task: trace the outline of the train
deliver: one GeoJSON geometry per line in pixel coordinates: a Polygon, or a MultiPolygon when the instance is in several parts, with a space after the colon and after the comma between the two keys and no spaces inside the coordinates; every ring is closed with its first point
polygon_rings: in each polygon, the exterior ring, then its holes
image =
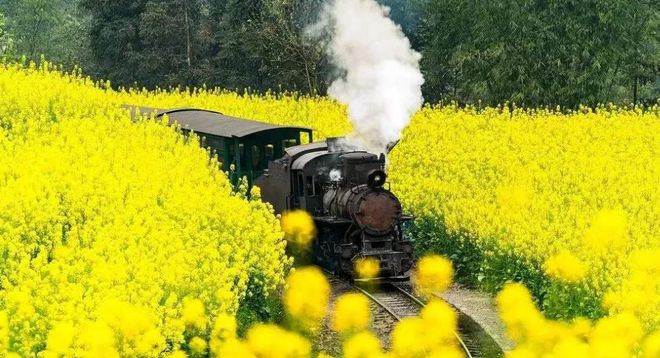
{"type": "Polygon", "coordinates": [[[414,218],[404,214],[400,200],[389,188],[386,170],[386,156],[396,143],[388,146],[387,153],[373,153],[351,145],[343,138],[330,138],[314,143],[312,129],[298,126],[277,125],[227,116],[219,112],[195,108],[161,109],[126,105],[134,118],[160,118],[166,116],[170,124],[176,125],[185,133],[194,133],[201,138],[200,143],[217,156],[232,180],[246,178],[249,184],[260,187],[262,200],[271,204],[277,215],[291,210],[306,210],[313,218],[318,232],[311,249],[315,262],[327,270],[339,275],[356,279],[355,262],[369,257],[379,262],[379,274],[371,279],[408,280],[413,264],[413,247],[405,232],[405,224],[414,218]]]}

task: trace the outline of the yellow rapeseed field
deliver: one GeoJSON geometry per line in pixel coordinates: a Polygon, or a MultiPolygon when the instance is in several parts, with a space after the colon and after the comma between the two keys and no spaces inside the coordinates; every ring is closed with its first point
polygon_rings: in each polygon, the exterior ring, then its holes
{"type": "MultiPolygon", "coordinates": [[[[29,356],[162,356],[201,356],[210,353],[234,357],[305,357],[317,354],[309,338],[325,314],[328,288],[321,275],[310,268],[295,271],[283,296],[288,315],[301,323],[290,330],[270,324],[257,325],[239,339],[233,315],[244,298],[280,288],[289,265],[279,224],[265,205],[233,192],[223,172],[194,139],[187,139],[160,123],[147,120],[131,123],[122,103],[164,108],[199,107],[274,123],[288,123],[314,127],[317,139],[345,134],[352,130],[343,107],[328,99],[290,95],[240,95],[230,92],[204,90],[116,91],[75,74],[67,75],[47,67],[0,64],[0,256],[0,352],[29,356]]],[[[564,114],[553,110],[462,109],[450,106],[424,109],[417,114],[389,159],[393,189],[417,218],[415,230],[417,248],[450,254],[454,267],[437,257],[428,258],[415,276],[420,294],[447,287],[454,270],[460,278],[494,291],[504,288],[497,301],[510,335],[518,344],[513,357],[631,356],[657,357],[660,351],[660,271],[657,261],[660,256],[660,194],[655,187],[660,169],[660,109],[601,108],[564,114]],[[547,319],[531,299],[539,300],[547,319]],[[521,281],[527,288],[506,281],[521,281]]],[[[365,303],[348,296],[331,322],[343,335],[343,354],[348,357],[388,357],[457,356],[456,346],[449,334],[455,327],[451,309],[437,300],[418,317],[405,320],[393,331],[392,350],[386,354],[365,326],[365,317],[355,314],[365,303]]],[[[306,239],[311,228],[293,223],[286,228],[297,228],[306,239]]]]}
{"type": "MultiPolygon", "coordinates": [[[[451,256],[461,279],[494,292],[511,279],[525,282],[537,298],[543,297],[543,309],[554,317],[562,318],[586,315],[592,318],[634,307],[647,329],[653,329],[660,324],[660,279],[653,265],[635,262],[660,256],[660,192],[656,188],[660,172],[660,106],[647,109],[606,107],[563,113],[557,109],[534,110],[493,108],[480,109],[445,106],[424,109],[414,116],[400,143],[389,158],[392,188],[402,199],[406,209],[416,215],[419,229],[416,245],[424,251],[439,251],[451,256]]],[[[228,114],[275,123],[289,123],[314,128],[316,139],[350,133],[351,129],[344,107],[326,98],[293,95],[276,96],[240,95],[230,92],[201,90],[161,91],[125,91],[118,94],[120,103],[140,104],[163,108],[194,107],[213,109],[228,114]]]]}
{"type": "Polygon", "coordinates": [[[657,262],[660,257],[660,191],[656,189],[660,170],[660,107],[645,110],[613,108],[584,109],[570,114],[563,114],[548,110],[516,110],[512,113],[493,108],[483,110],[446,108],[425,108],[414,120],[391,159],[391,177],[406,206],[427,225],[424,246],[431,249],[441,248],[456,259],[458,272],[469,270],[474,282],[497,289],[507,280],[520,280],[530,287],[538,297],[544,296],[543,309],[558,318],[578,315],[599,316],[608,311],[613,313],[632,308],[648,329],[657,328],[660,323],[660,279],[657,262]]]}
{"type": "Polygon", "coordinates": [[[249,201],[234,194],[226,176],[194,139],[189,140],[166,126],[152,121],[133,122],[110,100],[113,94],[95,87],[82,79],[43,69],[24,70],[12,65],[0,69],[0,284],[0,357],[11,351],[24,358],[42,352],[47,357],[72,356],[100,357],[123,356],[154,356],[186,342],[187,336],[199,332],[206,339],[207,326],[212,328],[218,315],[234,313],[247,296],[268,294],[282,285],[290,263],[284,255],[283,233],[273,213],[260,201],[249,201]]]}

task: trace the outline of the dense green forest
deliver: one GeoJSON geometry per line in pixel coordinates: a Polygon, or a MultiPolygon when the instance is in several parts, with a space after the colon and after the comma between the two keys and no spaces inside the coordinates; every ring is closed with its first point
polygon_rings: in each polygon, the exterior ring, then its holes
{"type": "MultiPolygon", "coordinates": [[[[93,77],[109,79],[114,86],[143,86],[149,88],[175,86],[217,86],[230,89],[258,91],[295,91],[324,94],[336,73],[326,56],[326,41],[317,34],[311,35],[309,29],[316,23],[324,0],[0,0],[0,56],[38,61],[43,57],[69,68],[77,65],[93,77]]],[[[427,101],[452,100],[464,103],[500,104],[508,101],[528,106],[559,105],[566,107],[604,103],[655,103],[660,96],[660,32],[660,1],[653,0],[380,0],[382,4],[391,7],[391,17],[400,24],[414,47],[423,55],[422,66],[426,81],[424,92],[427,101]]]]}

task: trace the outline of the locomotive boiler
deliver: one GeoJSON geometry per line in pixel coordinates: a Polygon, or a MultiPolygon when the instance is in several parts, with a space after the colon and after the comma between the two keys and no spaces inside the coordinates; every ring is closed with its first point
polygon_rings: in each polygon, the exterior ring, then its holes
{"type": "Polygon", "coordinates": [[[412,265],[412,245],[404,236],[403,224],[412,218],[403,214],[400,201],[388,188],[385,157],[347,146],[341,138],[291,147],[286,149],[283,157],[270,162],[267,171],[253,183],[261,188],[262,198],[272,204],[278,213],[299,208],[312,214],[317,228],[317,237],[313,244],[314,257],[321,266],[342,275],[354,277],[353,269],[356,261],[362,258],[375,258],[380,264],[380,278],[397,279],[407,279],[412,265]]]}

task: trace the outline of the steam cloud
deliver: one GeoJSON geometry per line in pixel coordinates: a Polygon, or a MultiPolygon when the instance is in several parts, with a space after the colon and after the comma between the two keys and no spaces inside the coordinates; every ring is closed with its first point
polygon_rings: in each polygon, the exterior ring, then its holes
{"type": "Polygon", "coordinates": [[[330,44],[330,54],[335,65],[345,74],[329,87],[329,95],[348,106],[349,117],[355,129],[354,138],[363,146],[376,153],[385,152],[387,144],[398,140],[411,117],[421,106],[423,102],[421,87],[424,82],[419,66],[421,55],[412,49],[409,41],[398,26],[389,18],[389,9],[380,5],[374,0],[334,0],[326,10],[329,14],[332,22],[333,34],[330,44]]]}

